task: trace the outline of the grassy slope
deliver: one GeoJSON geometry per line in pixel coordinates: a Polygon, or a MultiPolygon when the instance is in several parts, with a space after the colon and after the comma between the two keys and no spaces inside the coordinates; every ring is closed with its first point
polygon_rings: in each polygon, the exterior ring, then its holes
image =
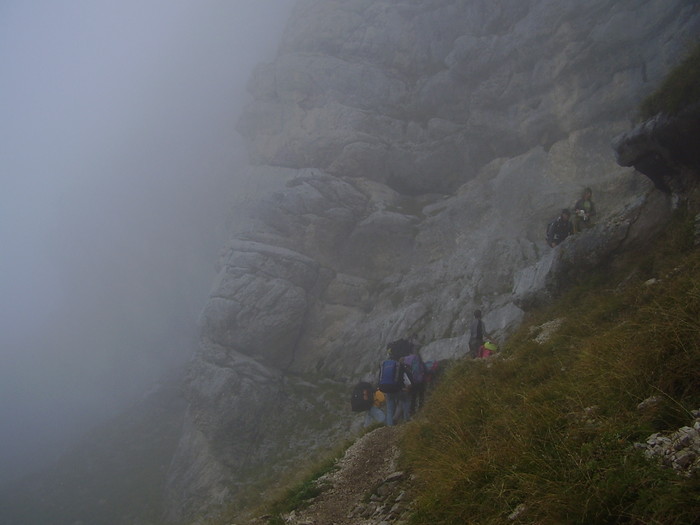
{"type": "Polygon", "coordinates": [[[691,422],[690,410],[700,408],[700,250],[692,248],[691,221],[680,217],[659,242],[641,254],[629,254],[613,268],[602,268],[597,275],[589,275],[548,308],[534,313],[493,362],[466,361],[456,364],[430,400],[421,418],[409,429],[404,445],[408,463],[423,482],[414,523],[582,523],[693,523],[700,514],[700,477],[683,478],[647,459],[632,446],[654,432],[672,430],[691,422]],[[536,343],[537,327],[554,319],[562,319],[561,325],[545,343],[536,343]],[[641,412],[636,405],[653,395],[662,396],[665,402],[655,410],[641,412]],[[520,507],[521,516],[509,521],[508,516],[520,507]],[[652,277],[660,280],[654,284],[643,284],[652,277]]]}
{"type": "MultiPolygon", "coordinates": [[[[479,524],[526,523],[549,524],[637,523],[669,525],[695,523],[700,515],[700,476],[682,477],[648,459],[633,445],[655,432],[672,431],[690,422],[690,410],[700,408],[700,249],[693,247],[692,220],[681,213],[661,238],[642,253],[628,253],[594,274],[585,275],[551,306],[532,313],[495,359],[456,362],[414,422],[408,424],[403,444],[404,467],[416,473],[419,484],[413,524],[479,524]],[[663,403],[646,412],[636,408],[640,402],[651,396],[662,396],[663,403]],[[559,321],[547,340],[540,337],[551,321],[559,321]],[[518,508],[519,516],[508,518],[518,508]]],[[[318,469],[307,471],[307,476],[253,515],[269,514],[269,523],[281,523],[280,512],[303,507],[313,480],[333,466],[337,453],[318,469]]]]}
{"type": "Polygon", "coordinates": [[[669,74],[659,88],[642,102],[640,109],[640,116],[644,119],[649,118],[660,112],[675,114],[689,105],[700,103],[700,43],[696,43],[681,62],[669,74]]]}

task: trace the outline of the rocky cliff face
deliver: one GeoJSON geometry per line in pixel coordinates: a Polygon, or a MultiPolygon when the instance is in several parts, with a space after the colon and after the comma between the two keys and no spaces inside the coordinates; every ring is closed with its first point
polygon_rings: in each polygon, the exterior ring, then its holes
{"type": "Polygon", "coordinates": [[[423,343],[424,359],[463,356],[472,310],[481,307],[488,332],[499,339],[519,323],[528,304],[545,299],[572,270],[581,271],[629,243],[640,242],[662,224],[672,201],[632,170],[617,165],[609,142],[629,129],[637,105],[682,54],[700,29],[700,6],[692,0],[412,0],[301,0],[292,15],[277,60],[259,67],[249,82],[255,101],[238,122],[251,156],[250,187],[241,196],[241,219],[221,257],[219,276],[202,316],[201,343],[187,380],[188,420],[170,473],[169,492],[172,521],[192,520],[225,505],[262,468],[280,469],[347,432],[353,423],[345,401],[352,382],[372,377],[388,341],[411,334],[423,343]],[[599,225],[552,250],[544,242],[545,225],[565,206],[571,206],[586,186],[593,188],[599,225]]]}

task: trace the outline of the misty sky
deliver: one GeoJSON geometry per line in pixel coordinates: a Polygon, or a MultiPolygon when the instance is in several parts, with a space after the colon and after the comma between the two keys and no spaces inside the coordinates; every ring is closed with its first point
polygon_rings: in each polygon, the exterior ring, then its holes
{"type": "Polygon", "coordinates": [[[223,240],[227,206],[244,158],[234,126],[245,98],[245,85],[253,65],[272,58],[293,0],[1,0],[0,5],[0,449],[0,483],[29,457],[39,461],[56,454],[66,441],[146,388],[174,363],[181,363],[194,348],[196,319],[210,288],[215,258],[223,240]]]}

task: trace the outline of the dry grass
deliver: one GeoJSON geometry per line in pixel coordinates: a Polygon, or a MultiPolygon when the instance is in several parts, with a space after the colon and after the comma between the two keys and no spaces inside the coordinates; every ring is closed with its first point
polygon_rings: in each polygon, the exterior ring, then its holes
{"type": "Polygon", "coordinates": [[[700,408],[700,252],[691,249],[686,232],[687,221],[683,220],[641,258],[638,254],[615,272],[606,269],[605,278],[591,279],[595,286],[579,286],[545,311],[537,312],[507,344],[500,359],[492,363],[467,361],[456,364],[433,395],[420,418],[410,428],[404,441],[405,459],[421,479],[421,493],[413,523],[449,524],[488,523],[622,523],[669,524],[692,523],[700,514],[700,481],[697,476],[685,479],[645,459],[632,445],[655,431],[674,430],[690,421],[690,410],[700,408]],[[531,327],[559,317],[565,320],[548,341],[538,345],[531,327]],[[640,412],[636,405],[654,394],[666,401],[652,411],[640,412]],[[659,279],[654,285],[643,284],[650,273],[659,279]]]}

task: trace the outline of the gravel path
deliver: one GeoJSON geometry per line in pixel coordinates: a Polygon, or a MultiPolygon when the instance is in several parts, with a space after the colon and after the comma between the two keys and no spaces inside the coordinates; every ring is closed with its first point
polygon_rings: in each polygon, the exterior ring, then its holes
{"type": "Polygon", "coordinates": [[[407,490],[410,480],[405,474],[396,470],[399,451],[397,443],[402,427],[380,427],[358,439],[338,462],[337,469],[318,480],[327,487],[307,508],[284,515],[286,523],[294,525],[374,525],[386,522],[401,523],[400,519],[408,510],[408,499],[407,490]]]}

